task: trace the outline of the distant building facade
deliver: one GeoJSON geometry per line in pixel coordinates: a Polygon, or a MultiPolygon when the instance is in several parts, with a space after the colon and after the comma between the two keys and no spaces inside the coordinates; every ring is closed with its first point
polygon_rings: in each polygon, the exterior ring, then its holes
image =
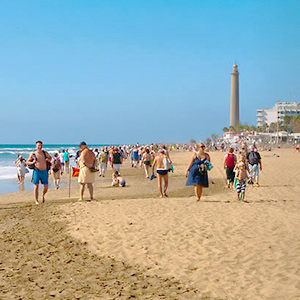
{"type": "Polygon", "coordinates": [[[272,123],[276,123],[278,118],[279,122],[282,122],[285,116],[296,116],[300,115],[300,103],[294,102],[280,102],[275,104],[275,106],[271,109],[258,109],[257,112],[257,126],[260,127],[267,125],[269,126],[272,123]]]}

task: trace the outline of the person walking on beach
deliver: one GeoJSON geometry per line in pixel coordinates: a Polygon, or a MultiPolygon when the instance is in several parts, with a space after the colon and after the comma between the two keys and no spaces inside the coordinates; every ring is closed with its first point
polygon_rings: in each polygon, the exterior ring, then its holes
{"type": "Polygon", "coordinates": [[[48,189],[48,172],[50,168],[51,162],[51,157],[48,152],[42,150],[44,144],[40,141],[36,141],[36,151],[30,154],[30,155],[27,161],[27,166],[28,164],[29,168],[33,169],[33,176],[32,181],[34,185],[34,189],[35,203],[39,204],[39,185],[40,181],[43,186],[42,199],[42,203],[46,202],[45,201],[45,194],[47,193],[48,189]]]}
{"type": "Polygon", "coordinates": [[[191,158],[186,174],[187,180],[186,185],[189,186],[195,186],[195,194],[197,201],[200,201],[203,187],[206,188],[209,186],[207,168],[208,162],[209,164],[211,160],[209,154],[205,152],[205,146],[202,142],[197,145],[198,152],[194,153],[191,158]]]}
{"type": "Polygon", "coordinates": [[[150,153],[150,149],[148,148],[147,148],[145,153],[143,155],[142,159],[145,172],[145,175],[148,180],[149,178],[149,170],[151,163],[151,161],[152,157],[150,153]]]}
{"type": "Polygon", "coordinates": [[[17,170],[18,182],[20,186],[20,190],[24,190],[24,185],[25,175],[30,172],[28,170],[26,167],[26,162],[22,155],[21,154],[15,162],[15,166],[16,164],[17,170]]]}
{"type": "Polygon", "coordinates": [[[247,161],[249,165],[249,167],[251,183],[253,184],[255,183],[258,187],[259,185],[259,170],[262,171],[262,166],[261,157],[253,145],[250,146],[250,151],[247,155],[247,161]]]}
{"type": "Polygon", "coordinates": [[[59,189],[60,180],[61,172],[61,163],[60,159],[58,155],[58,153],[55,153],[53,158],[52,161],[52,166],[51,164],[53,178],[56,189],[59,189]]]}
{"type": "Polygon", "coordinates": [[[103,149],[103,147],[99,155],[99,176],[101,177],[105,177],[105,173],[107,169],[108,159],[108,152],[107,148],[103,149]]]}
{"type": "Polygon", "coordinates": [[[66,149],[64,153],[64,166],[66,173],[69,173],[69,167],[70,157],[68,149],[66,149]]]}
{"type": "Polygon", "coordinates": [[[60,154],[59,155],[61,166],[61,175],[63,175],[64,169],[64,154],[65,150],[62,150],[60,154]]]}
{"type": "Polygon", "coordinates": [[[234,179],[235,177],[234,168],[236,164],[237,160],[236,154],[235,156],[234,152],[234,148],[230,147],[232,148],[229,148],[229,152],[225,155],[224,164],[224,168],[226,171],[228,188],[233,187],[234,179]]]}
{"type": "Polygon", "coordinates": [[[95,155],[92,150],[91,150],[87,148],[87,144],[85,142],[81,142],[79,146],[80,150],[81,150],[79,160],[79,165],[80,169],[79,174],[78,181],[80,184],[80,199],[78,200],[82,201],[83,199],[85,187],[87,185],[90,195],[90,199],[89,201],[93,200],[93,184],[95,181],[95,173],[96,169],[95,168],[96,160],[95,155]]]}
{"type": "Polygon", "coordinates": [[[168,174],[171,169],[171,168],[167,166],[171,164],[169,162],[164,150],[160,150],[158,155],[154,160],[152,168],[152,173],[154,176],[155,168],[157,165],[157,170],[156,170],[158,178],[158,186],[161,197],[161,198],[166,197],[168,197],[167,193],[168,185],[169,181],[168,174]],[[163,184],[164,182],[164,186],[163,188],[163,184]]]}
{"type": "Polygon", "coordinates": [[[245,163],[241,162],[237,164],[236,173],[236,183],[237,199],[240,200],[244,201],[245,197],[246,185],[248,177],[248,172],[245,163]]]}
{"type": "Polygon", "coordinates": [[[118,148],[116,147],[115,147],[113,152],[112,155],[112,167],[114,171],[115,172],[119,172],[120,170],[123,159],[122,155],[118,148]]]}

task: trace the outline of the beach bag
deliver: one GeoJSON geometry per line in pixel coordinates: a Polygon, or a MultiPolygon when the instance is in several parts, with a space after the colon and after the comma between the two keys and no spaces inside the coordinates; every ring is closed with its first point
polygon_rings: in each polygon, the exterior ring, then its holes
{"type": "Polygon", "coordinates": [[[172,170],[173,166],[172,168],[172,165],[167,157],[164,157],[163,162],[165,171],[166,170],[170,170],[168,171],[172,170]]]}
{"type": "Polygon", "coordinates": [[[204,175],[207,171],[207,165],[204,163],[200,163],[202,164],[198,164],[198,170],[200,174],[204,175]]]}

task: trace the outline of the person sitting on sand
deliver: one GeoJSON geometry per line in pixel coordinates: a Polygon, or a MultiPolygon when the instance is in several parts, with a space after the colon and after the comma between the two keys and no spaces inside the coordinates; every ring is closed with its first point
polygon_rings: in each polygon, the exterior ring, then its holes
{"type": "Polygon", "coordinates": [[[170,165],[170,163],[165,153],[165,150],[160,150],[158,155],[154,160],[152,168],[152,174],[154,175],[155,168],[157,165],[157,170],[156,170],[158,177],[158,186],[161,197],[168,197],[167,193],[168,183],[169,182],[168,177],[168,173],[172,169],[168,168],[168,161],[170,165]],[[163,181],[164,183],[164,189],[163,186],[163,181]]]}
{"type": "Polygon", "coordinates": [[[118,171],[114,171],[116,172],[113,172],[112,177],[112,187],[125,187],[126,185],[126,183],[124,179],[123,179],[118,171]]]}
{"type": "Polygon", "coordinates": [[[50,168],[51,162],[51,157],[48,153],[48,152],[42,150],[44,144],[40,141],[36,141],[36,151],[30,154],[28,159],[26,163],[27,163],[27,165],[34,169],[33,172],[32,183],[33,181],[34,186],[35,204],[39,204],[38,198],[39,190],[39,183],[41,182],[43,186],[42,201],[43,204],[45,201],[45,194],[47,193],[48,189],[48,172],[50,168]]]}
{"type": "Polygon", "coordinates": [[[248,177],[248,172],[245,163],[241,162],[237,164],[236,173],[236,185],[237,197],[239,201],[240,199],[244,201],[245,198],[246,184],[248,177]]]}
{"type": "Polygon", "coordinates": [[[95,181],[95,170],[96,172],[95,166],[96,160],[95,155],[92,150],[88,149],[86,144],[87,143],[83,142],[79,145],[80,151],[81,149],[79,160],[80,171],[79,172],[78,182],[80,183],[80,199],[78,200],[82,201],[83,199],[84,192],[85,188],[85,184],[88,187],[90,195],[90,199],[89,201],[93,200],[93,184],[95,181]]]}
{"type": "Polygon", "coordinates": [[[55,189],[59,189],[60,178],[61,172],[61,168],[62,168],[60,159],[58,153],[56,153],[55,152],[54,157],[52,160],[52,164],[51,169],[52,167],[52,173],[55,187],[57,188],[55,189]]]}
{"type": "Polygon", "coordinates": [[[209,186],[207,170],[207,165],[206,161],[211,162],[209,154],[204,151],[205,147],[206,146],[202,143],[197,144],[198,152],[193,154],[188,167],[186,174],[187,180],[186,185],[189,186],[195,186],[195,194],[197,201],[200,201],[203,187],[207,188],[209,186]]]}

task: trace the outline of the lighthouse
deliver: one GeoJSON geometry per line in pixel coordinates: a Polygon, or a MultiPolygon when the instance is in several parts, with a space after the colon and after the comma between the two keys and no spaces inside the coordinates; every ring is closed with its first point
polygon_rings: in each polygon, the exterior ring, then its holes
{"type": "Polygon", "coordinates": [[[232,70],[231,77],[231,98],[230,117],[230,126],[236,127],[235,126],[239,125],[240,122],[239,117],[239,76],[238,67],[236,63],[235,63],[232,70]]]}

